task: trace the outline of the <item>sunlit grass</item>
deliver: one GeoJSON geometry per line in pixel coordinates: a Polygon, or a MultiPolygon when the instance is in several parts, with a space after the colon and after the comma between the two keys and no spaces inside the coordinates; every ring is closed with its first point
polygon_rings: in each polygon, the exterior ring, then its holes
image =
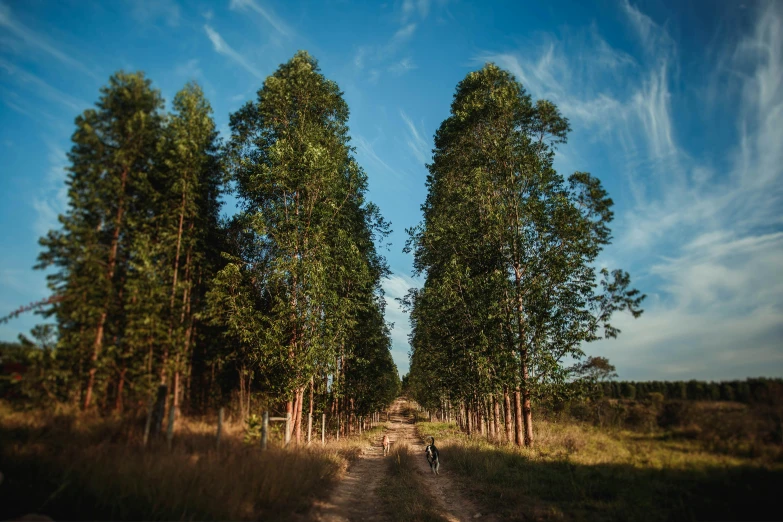
{"type": "Polygon", "coordinates": [[[609,520],[770,519],[777,515],[767,507],[783,480],[783,464],[774,452],[754,457],[744,457],[711,451],[699,441],[666,438],[657,433],[643,434],[627,431],[608,431],[578,423],[538,421],[535,431],[536,448],[530,449],[491,443],[481,438],[468,438],[452,424],[422,422],[417,425],[422,436],[434,435],[439,445],[442,472],[453,472],[461,481],[466,490],[480,502],[510,519],[542,518],[547,519],[609,520]]]}

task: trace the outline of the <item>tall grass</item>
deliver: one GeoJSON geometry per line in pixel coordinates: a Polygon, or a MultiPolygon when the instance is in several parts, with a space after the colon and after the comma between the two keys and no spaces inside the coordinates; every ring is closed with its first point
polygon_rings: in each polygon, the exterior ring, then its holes
{"type": "Polygon", "coordinates": [[[439,423],[419,423],[420,433],[435,436],[439,445],[442,471],[453,471],[472,495],[487,507],[509,520],[543,519],[550,520],[734,520],[773,519],[780,515],[771,502],[778,494],[783,481],[783,462],[763,457],[745,458],[712,451],[697,440],[668,439],[652,434],[615,430],[605,430],[577,423],[538,421],[536,428],[536,449],[523,449],[466,437],[452,425],[439,423]]]}
{"type": "Polygon", "coordinates": [[[307,513],[314,499],[323,498],[368,437],[377,436],[377,430],[323,447],[318,443],[292,451],[274,447],[262,452],[257,446],[242,443],[242,425],[224,425],[220,451],[215,450],[215,424],[196,421],[181,421],[171,451],[159,440],[145,450],[139,443],[144,419],[83,417],[72,412],[60,412],[49,415],[15,412],[0,402],[0,464],[5,480],[0,489],[0,521],[31,512],[44,513],[56,519],[103,520],[283,520],[300,517],[307,513]]]}
{"type": "Polygon", "coordinates": [[[384,503],[386,512],[391,514],[393,521],[405,522],[413,520],[427,522],[441,522],[446,520],[434,507],[429,495],[425,494],[416,472],[414,458],[407,444],[402,443],[393,447],[386,459],[387,472],[378,490],[378,495],[384,503]]]}

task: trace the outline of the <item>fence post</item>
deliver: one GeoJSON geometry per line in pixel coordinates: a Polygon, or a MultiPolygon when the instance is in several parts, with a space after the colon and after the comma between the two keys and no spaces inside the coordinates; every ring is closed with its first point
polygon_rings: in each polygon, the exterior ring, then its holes
{"type": "Polygon", "coordinates": [[[362,416],[360,416],[358,418],[359,434],[361,437],[362,431],[362,416]]]}
{"type": "Polygon", "coordinates": [[[285,438],[285,443],[286,447],[289,443],[291,438],[291,426],[292,414],[290,413],[286,413],[285,438]]]}
{"type": "Polygon", "coordinates": [[[324,412],[322,415],[322,419],[321,438],[322,446],[325,445],[325,433],[326,419],[326,415],[324,412]]]}
{"type": "Polygon", "coordinates": [[[216,449],[220,450],[219,449],[222,429],[223,420],[224,416],[224,407],[219,408],[218,417],[217,431],[216,440],[216,449]]]}
{"type": "Polygon", "coordinates": [[[269,420],[269,411],[264,411],[262,417],[261,445],[261,449],[266,451],[268,442],[269,420]]]}
{"type": "Polygon", "coordinates": [[[308,446],[311,442],[312,430],[313,418],[312,414],[308,414],[308,425],[307,442],[308,446]]]}
{"type": "Polygon", "coordinates": [[[337,441],[339,441],[340,429],[340,414],[338,414],[337,419],[336,438],[337,441]]]}
{"type": "Polygon", "coordinates": [[[167,431],[166,438],[167,436],[167,444],[170,451],[172,445],[174,425],[176,410],[173,405],[173,401],[169,408],[167,431]]]}

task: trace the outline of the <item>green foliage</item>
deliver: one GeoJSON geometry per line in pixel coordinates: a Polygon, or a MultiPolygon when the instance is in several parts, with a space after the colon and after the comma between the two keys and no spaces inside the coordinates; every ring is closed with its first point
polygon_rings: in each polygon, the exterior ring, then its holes
{"type": "Polygon", "coordinates": [[[435,136],[434,158],[429,170],[423,223],[411,230],[406,250],[414,253],[414,270],[426,277],[423,290],[409,292],[404,304],[411,310],[411,386],[418,402],[430,406],[449,400],[470,403],[501,390],[520,386],[526,410],[532,401],[572,393],[578,388],[566,385],[573,371],[562,364],[563,359],[582,359],[582,343],[619,334],[609,321],[614,312],[629,311],[637,318],[644,295],[629,287],[631,278],[623,271],[596,270],[594,263],[602,248],[609,243],[613,203],[597,178],[579,171],[564,179],[553,167],[556,146],[565,142],[570,126],[554,104],[545,100],[533,101],[511,74],[490,63],[481,70],[469,73],[457,86],[449,117],[442,123],[435,136]]]}

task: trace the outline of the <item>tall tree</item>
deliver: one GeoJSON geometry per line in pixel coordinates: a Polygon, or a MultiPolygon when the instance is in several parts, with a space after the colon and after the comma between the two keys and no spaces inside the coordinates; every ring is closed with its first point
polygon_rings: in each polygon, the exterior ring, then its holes
{"type": "Polygon", "coordinates": [[[211,304],[226,303],[220,319],[248,349],[246,358],[275,370],[280,388],[287,397],[286,410],[293,415],[295,436],[301,439],[301,420],[305,389],[319,371],[331,368],[357,322],[357,303],[372,303],[371,295],[385,269],[372,244],[373,232],[383,234],[385,223],[378,219],[377,210],[364,200],[366,176],[353,158],[348,135],[348,108],[337,85],[321,74],[316,61],[305,52],[299,52],[266,80],[256,102],[250,102],[230,117],[232,134],[227,157],[243,211],[236,221],[248,238],[243,248],[218,275],[209,296],[211,304]],[[249,322],[257,327],[244,327],[249,322]]]}
{"type": "Polygon", "coordinates": [[[96,382],[107,377],[106,352],[121,351],[124,340],[124,296],[122,291],[135,232],[149,214],[155,153],[162,126],[162,99],[142,73],[119,72],[111,77],[107,86],[103,87],[95,109],[89,109],[76,119],[77,129],[72,138],[74,144],[69,154],[69,209],[60,219],[62,230],[50,232],[41,242],[44,249],[39,259],[38,268],[54,266],[59,270],[49,278],[50,287],[59,300],[52,311],[57,315],[61,338],[72,354],[77,366],[86,372],[82,406],[87,409],[92,403],[96,382]]]}
{"type": "MultiPolygon", "coordinates": [[[[415,254],[415,267],[447,291],[440,296],[462,306],[472,319],[465,323],[488,333],[501,355],[487,359],[503,365],[511,357],[516,360],[516,371],[508,384],[517,390],[514,399],[517,423],[517,443],[533,444],[532,399],[562,390],[569,370],[561,362],[566,358],[582,358],[581,343],[597,339],[601,326],[608,337],[619,333],[608,322],[614,311],[629,310],[636,317],[643,297],[628,288],[631,278],[623,271],[597,273],[593,263],[603,247],[610,242],[611,200],[596,177],[578,171],[566,180],[552,168],[556,145],[565,142],[570,125],[551,102],[540,100],[535,103],[510,73],[490,64],[468,75],[457,87],[450,115],[436,131],[434,156],[427,182],[429,193],[423,208],[425,219],[423,225],[411,231],[411,245],[415,254]],[[489,314],[482,318],[470,287],[492,296],[489,314]],[[603,277],[599,291],[598,275],[603,277]]],[[[482,349],[471,349],[471,365],[482,349]]]]}

